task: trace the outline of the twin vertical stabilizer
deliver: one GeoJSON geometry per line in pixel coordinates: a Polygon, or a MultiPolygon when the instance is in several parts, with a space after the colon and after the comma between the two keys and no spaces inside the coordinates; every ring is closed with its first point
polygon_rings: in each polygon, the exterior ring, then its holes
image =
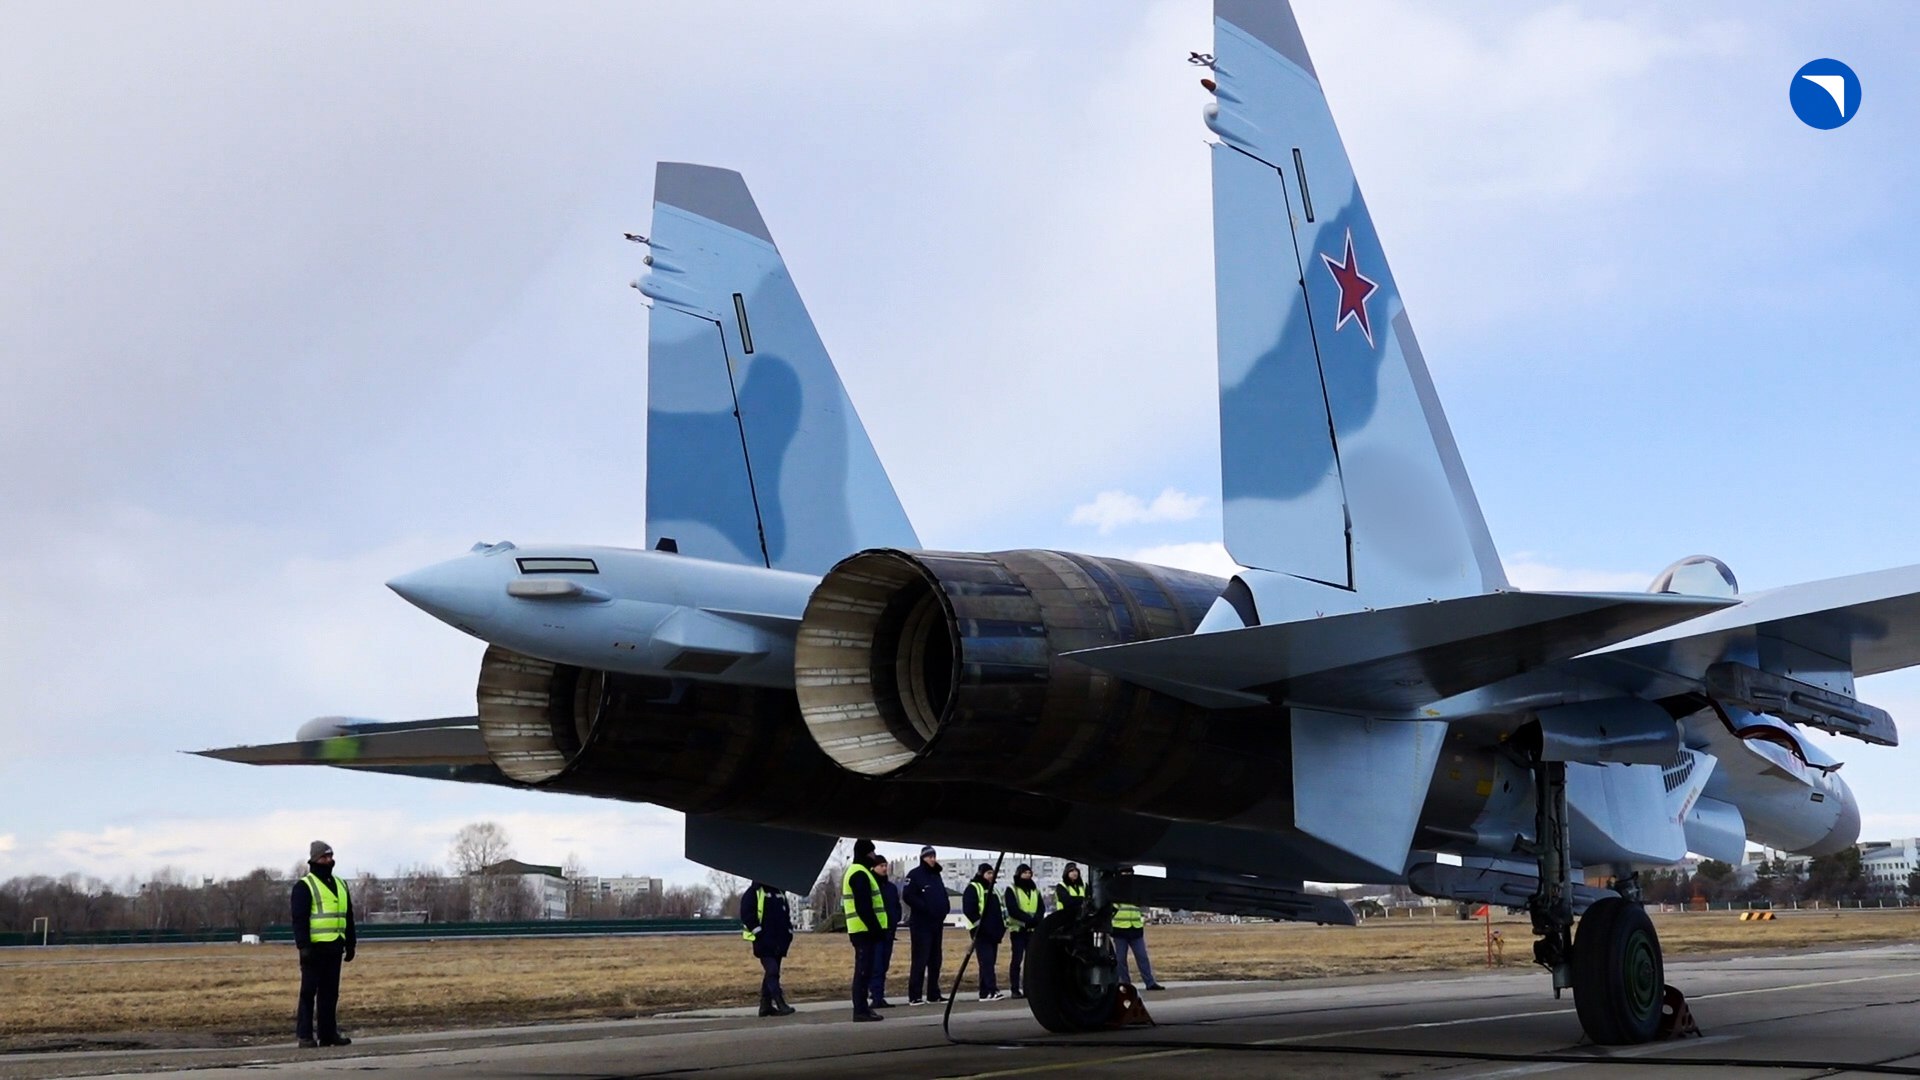
{"type": "Polygon", "coordinates": [[[1339,590],[1369,607],[1476,594],[1507,583],[1297,24],[1287,4],[1260,0],[1217,0],[1209,127],[1222,139],[1213,149],[1216,272],[1225,543],[1237,562],[1339,590]]]}

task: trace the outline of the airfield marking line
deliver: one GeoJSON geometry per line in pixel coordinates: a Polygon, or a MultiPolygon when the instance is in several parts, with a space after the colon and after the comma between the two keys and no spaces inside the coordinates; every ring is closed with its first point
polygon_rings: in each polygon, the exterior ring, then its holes
{"type": "MultiPolygon", "coordinates": [[[[1574,1012],[1572,1008],[1548,1009],[1356,1029],[1255,1040],[1248,1045],[1269,1045],[1307,1043],[1313,1040],[1439,1028],[1538,1016],[1561,1015],[1574,1012]]],[[[1200,1047],[1189,1050],[1163,1050],[1076,1062],[1064,1062],[963,1075],[969,1078],[1009,1077],[1067,1070],[1102,1065],[1215,1052],[1214,1048],[1200,1047]]],[[[1704,1000],[1920,977],[1919,971],[1832,980],[1827,980],[1699,995],[1689,1000],[1704,1000]]],[[[1526,1071],[1552,1071],[1528,1066],[1519,1071],[1483,1074],[1489,1076],[1524,1075],[1526,1071]]],[[[1637,1056],[1652,1052],[1652,1043],[1648,1049],[1625,1052],[1637,1056]]],[[[1738,1036],[1715,1036],[1711,1041],[1732,1040],[1738,1036]]],[[[1703,1039],[1689,1045],[1705,1045],[1709,1040],[1703,1039]]]]}
{"type": "Polygon", "coordinates": [[[1164,1050],[1094,1059],[1060,1062],[975,1073],[957,1074],[951,1080],[985,1080],[989,1078],[1012,1077],[1101,1066],[1120,1063],[1200,1054],[1210,1052],[1208,1048],[1164,1050]]]}
{"type": "Polygon", "coordinates": [[[1844,979],[1812,982],[1776,987],[1769,987],[1713,993],[1692,997],[1691,1000],[1706,1000],[1788,990],[1819,988],[1869,982],[1920,977],[1920,971],[1844,979]]]}
{"type": "MultiPolygon", "coordinates": [[[[1583,1064],[1568,1062],[1544,1062],[1530,1065],[1520,1065],[1489,1072],[1471,1074],[1474,1080],[1493,1080],[1497,1078],[1530,1075],[1587,1066],[1583,1064]]],[[[1646,1056],[1672,1047],[1666,1042],[1654,1042],[1610,1053],[1607,1058],[1628,1058],[1646,1056]]],[[[1693,1047],[1735,1042],[1747,1037],[1742,1035],[1719,1035],[1687,1040],[1686,1047],[1693,1047]]]]}

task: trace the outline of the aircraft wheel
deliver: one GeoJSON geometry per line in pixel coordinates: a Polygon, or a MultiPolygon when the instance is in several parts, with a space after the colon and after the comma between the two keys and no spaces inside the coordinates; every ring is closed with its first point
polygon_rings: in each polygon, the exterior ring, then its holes
{"type": "Polygon", "coordinates": [[[1032,1014],[1047,1030],[1057,1033],[1087,1032],[1103,1028],[1113,1013],[1117,989],[1112,952],[1100,946],[1090,924],[1071,920],[1066,912],[1057,912],[1044,918],[1034,934],[1027,953],[1025,977],[1027,1000],[1032,1014]]]}
{"type": "Polygon", "coordinates": [[[1653,924],[1641,905],[1614,895],[1591,905],[1579,922],[1571,956],[1572,982],[1577,1014],[1588,1037],[1597,1045],[1641,1044],[1653,1038],[1660,1022],[1665,983],[1661,950],[1653,924]]]}

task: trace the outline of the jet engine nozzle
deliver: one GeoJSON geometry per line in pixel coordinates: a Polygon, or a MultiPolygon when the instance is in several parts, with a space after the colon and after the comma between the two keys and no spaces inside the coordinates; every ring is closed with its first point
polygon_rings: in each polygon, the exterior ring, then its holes
{"type": "Polygon", "coordinates": [[[1206,575],[1101,557],[1042,550],[962,553],[876,549],[848,557],[828,572],[810,598],[795,644],[795,685],[802,714],[815,742],[833,761],[856,773],[913,780],[982,780],[1107,805],[1117,802],[1189,820],[1224,820],[1247,811],[1245,792],[1274,793],[1287,774],[1285,711],[1274,706],[1217,713],[1138,686],[1062,656],[1071,650],[1192,633],[1226,583],[1206,575]]]}

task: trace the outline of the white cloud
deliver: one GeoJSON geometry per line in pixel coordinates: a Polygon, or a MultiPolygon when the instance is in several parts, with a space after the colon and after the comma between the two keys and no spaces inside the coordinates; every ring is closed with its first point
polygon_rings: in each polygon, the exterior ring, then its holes
{"type": "Polygon", "coordinates": [[[1169,486],[1150,502],[1120,489],[1100,492],[1092,501],[1075,507],[1069,519],[1070,524],[1092,524],[1104,536],[1125,525],[1188,521],[1196,518],[1208,501],[1204,496],[1190,495],[1169,486]]]}
{"type": "Polygon", "coordinates": [[[1643,592],[1655,576],[1653,572],[1605,570],[1556,566],[1543,561],[1532,553],[1523,552],[1506,558],[1505,566],[1510,582],[1516,587],[1528,591],[1561,592],[1643,592]]]}
{"type": "Polygon", "coordinates": [[[1241,570],[1220,541],[1203,541],[1161,545],[1137,549],[1120,556],[1133,561],[1182,569],[1229,578],[1241,570]]]}

